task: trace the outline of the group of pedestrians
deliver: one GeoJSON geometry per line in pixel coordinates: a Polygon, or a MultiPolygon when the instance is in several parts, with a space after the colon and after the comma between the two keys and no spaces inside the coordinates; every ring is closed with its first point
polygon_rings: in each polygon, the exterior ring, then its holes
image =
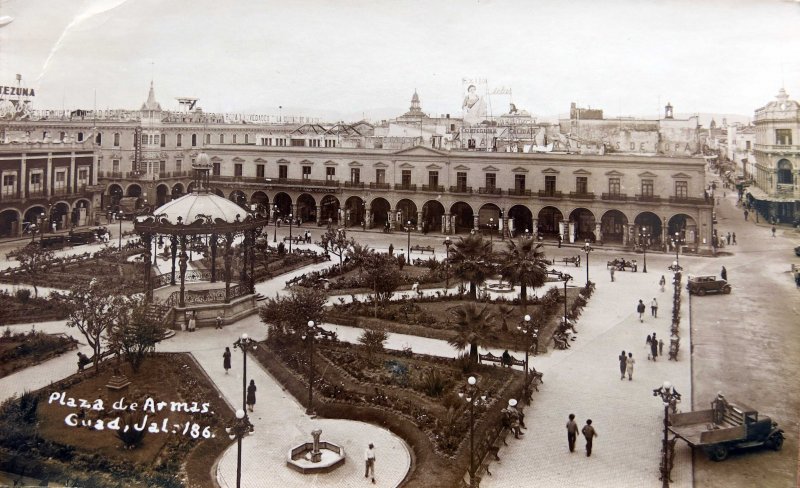
{"type": "Polygon", "coordinates": [[[655,332],[651,333],[653,334],[647,336],[646,341],[646,347],[648,350],[648,360],[656,361],[656,360],[659,355],[663,355],[663,347],[664,343],[662,339],[658,339],[655,332]]]}
{"type": "MultiPolygon", "coordinates": [[[[255,384],[253,379],[251,379],[246,391],[246,401],[245,401],[247,408],[250,412],[254,412],[254,406],[256,402],[256,394],[257,388],[255,384]]],[[[223,354],[223,366],[226,376],[231,368],[231,357],[232,355],[229,347],[225,347],[225,350],[223,354]]]]}
{"type": "Polygon", "coordinates": [[[632,381],[632,377],[635,361],[631,352],[627,353],[626,357],[626,351],[622,350],[620,356],[618,356],[620,372],[622,381],[627,373],[629,381],[632,381]]]}
{"type": "MultiPolygon", "coordinates": [[[[646,313],[646,306],[641,298],[639,299],[636,310],[639,316],[640,322],[643,322],[644,316],[645,311],[646,313]]],[[[650,303],[651,315],[652,317],[657,318],[658,304],[657,299],[654,297],[650,303]]],[[[662,289],[663,292],[663,283],[661,283],[662,289]]],[[[662,280],[663,282],[663,275],[662,280]]]]}
{"type": "MultiPolygon", "coordinates": [[[[598,435],[595,429],[592,425],[592,419],[587,419],[586,423],[581,430],[581,432],[584,436],[586,440],[586,455],[587,457],[591,456],[593,440],[598,435]]],[[[575,420],[575,415],[571,413],[569,416],[566,426],[568,437],[568,444],[570,452],[574,452],[578,431],[578,426],[575,420]]]]}

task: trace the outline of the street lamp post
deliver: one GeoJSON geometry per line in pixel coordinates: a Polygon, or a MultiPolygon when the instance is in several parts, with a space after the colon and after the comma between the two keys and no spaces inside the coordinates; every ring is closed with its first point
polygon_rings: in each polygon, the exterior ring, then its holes
{"type": "Polygon", "coordinates": [[[122,211],[117,213],[117,218],[119,222],[119,248],[121,251],[122,245],[122,219],[123,215],[122,211]]]}
{"type": "Polygon", "coordinates": [[[470,406],[470,463],[469,467],[470,481],[470,487],[477,487],[478,483],[476,479],[474,440],[474,409],[475,405],[486,401],[486,395],[482,393],[477,385],[477,381],[474,376],[470,376],[464,389],[458,393],[459,397],[465,400],[470,406]]]}
{"type": "Polygon", "coordinates": [[[276,236],[277,238],[277,224],[278,218],[277,216],[279,212],[278,206],[274,204],[273,222],[274,230],[273,239],[273,243],[277,242],[276,236]]]}
{"type": "Polygon", "coordinates": [[[248,350],[255,350],[257,346],[256,341],[249,337],[247,333],[243,333],[239,339],[232,344],[235,349],[240,349],[243,353],[243,392],[242,390],[243,399],[242,408],[246,409],[247,375],[246,368],[247,363],[246,359],[248,350]]]}
{"type": "Polygon", "coordinates": [[[588,287],[590,282],[589,279],[589,253],[594,250],[587,239],[584,246],[582,247],[586,254],[586,286],[588,287]]]}
{"type": "Polygon", "coordinates": [[[493,241],[493,234],[494,224],[494,220],[495,219],[491,218],[489,220],[489,229],[490,241],[490,245],[493,241]]]}
{"type": "Polygon", "coordinates": [[[676,263],[680,264],[679,263],[679,255],[680,235],[677,231],[674,233],[673,244],[675,248],[676,258],[676,263]]]}
{"type": "Polygon", "coordinates": [[[406,223],[406,229],[408,238],[407,239],[407,247],[408,251],[407,252],[407,264],[411,264],[410,256],[411,252],[410,241],[411,228],[412,230],[411,224],[412,224],[410,220],[409,219],[406,223]]]}
{"type": "Polygon", "coordinates": [[[564,320],[566,323],[567,319],[567,282],[572,279],[572,276],[568,274],[564,273],[562,273],[561,278],[564,282],[564,320]]]}
{"type": "Polygon", "coordinates": [[[446,277],[446,290],[449,289],[449,249],[452,244],[452,243],[449,236],[446,236],[445,241],[444,239],[444,244],[446,248],[446,271],[445,269],[446,277]]]}
{"type": "Polygon", "coordinates": [[[518,330],[524,335],[525,340],[524,349],[525,347],[524,382],[523,395],[526,402],[530,403],[530,397],[528,381],[529,367],[529,352],[534,342],[533,339],[535,339],[536,348],[533,353],[537,355],[538,349],[538,329],[532,325],[530,315],[526,314],[523,318],[522,324],[518,326],[518,330]]]}
{"type": "Polygon", "coordinates": [[[314,342],[316,337],[317,331],[315,322],[312,319],[307,322],[308,329],[307,333],[301,336],[303,340],[308,340],[309,344],[309,372],[308,395],[308,406],[306,410],[306,415],[313,415],[313,390],[314,360],[314,342]]]}
{"type": "Polygon", "coordinates": [[[667,269],[675,273],[682,271],[683,268],[679,265],[677,260],[673,261],[672,265],[668,266],[667,269]]]}
{"type": "Polygon", "coordinates": [[[291,254],[292,250],[292,230],[293,218],[293,214],[290,213],[288,216],[289,222],[289,254],[291,254]]]}
{"type": "Polygon", "coordinates": [[[253,432],[254,426],[249,420],[243,409],[238,409],[235,414],[235,418],[225,430],[229,437],[237,440],[237,476],[236,487],[241,488],[241,469],[242,447],[242,438],[246,435],[253,432]]]}
{"type": "Polygon", "coordinates": [[[676,391],[669,381],[664,381],[663,385],[658,388],[653,390],[653,396],[660,396],[664,405],[663,436],[662,458],[660,470],[661,474],[660,479],[662,482],[662,488],[668,488],[669,485],[673,459],[668,437],[669,415],[669,409],[671,405],[674,411],[674,405],[681,399],[681,395],[676,391]]]}
{"type": "Polygon", "coordinates": [[[640,234],[643,250],[644,255],[643,260],[643,273],[647,273],[646,251],[649,243],[650,235],[646,228],[642,226],[640,234]]]}

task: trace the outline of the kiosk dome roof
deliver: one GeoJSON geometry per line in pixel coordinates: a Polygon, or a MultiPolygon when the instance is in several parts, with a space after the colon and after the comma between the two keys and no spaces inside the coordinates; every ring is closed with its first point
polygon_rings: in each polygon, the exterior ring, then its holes
{"type": "Polygon", "coordinates": [[[236,222],[238,214],[240,221],[246,217],[247,211],[232,201],[212,193],[199,192],[193,192],[163,205],[154,211],[154,215],[158,215],[175,224],[180,220],[187,225],[199,219],[207,217],[213,222],[222,221],[228,223],[236,222]]]}

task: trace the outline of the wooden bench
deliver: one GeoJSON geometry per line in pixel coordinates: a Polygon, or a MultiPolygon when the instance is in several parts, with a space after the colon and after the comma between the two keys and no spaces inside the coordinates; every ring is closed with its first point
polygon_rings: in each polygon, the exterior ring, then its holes
{"type": "Polygon", "coordinates": [[[290,237],[288,236],[284,236],[283,239],[284,242],[288,241],[292,241],[295,245],[296,244],[304,243],[304,238],[301,236],[294,236],[290,237]]]}
{"type": "Polygon", "coordinates": [[[510,361],[504,365],[502,356],[495,356],[490,352],[482,355],[479,354],[479,362],[487,361],[489,362],[498,363],[504,366],[517,366],[524,367],[524,360],[514,358],[513,356],[510,356],[510,361]]]}
{"type": "Polygon", "coordinates": [[[615,259],[607,262],[607,268],[613,268],[619,271],[625,271],[626,268],[628,268],[634,272],[637,272],[638,266],[636,260],[615,259]]]}
{"type": "Polygon", "coordinates": [[[529,375],[532,375],[531,385],[538,393],[538,385],[543,383],[543,373],[536,370],[532,365],[529,370],[529,375]]]}
{"type": "Polygon", "coordinates": [[[429,252],[434,253],[434,247],[430,246],[426,246],[414,245],[416,246],[411,246],[411,251],[421,252],[419,253],[429,252]]]}
{"type": "Polygon", "coordinates": [[[286,281],[286,286],[287,288],[305,279],[306,275],[307,274],[303,274],[291,279],[286,281]]]}
{"type": "Polygon", "coordinates": [[[486,450],[476,469],[475,475],[479,480],[484,472],[490,476],[492,476],[489,466],[492,461],[500,461],[499,451],[502,446],[508,446],[506,439],[507,435],[512,431],[507,427],[502,427],[493,434],[488,434],[485,440],[486,450]]]}
{"type": "Polygon", "coordinates": [[[575,265],[576,267],[580,267],[581,263],[581,257],[579,256],[573,256],[571,257],[565,257],[560,259],[565,265],[571,263],[575,265]]]}

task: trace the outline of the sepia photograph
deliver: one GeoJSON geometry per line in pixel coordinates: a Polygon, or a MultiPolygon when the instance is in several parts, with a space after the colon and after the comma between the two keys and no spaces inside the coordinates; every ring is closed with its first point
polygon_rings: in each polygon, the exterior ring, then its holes
{"type": "Polygon", "coordinates": [[[275,0],[0,0],[0,487],[119,488],[301,488],[314,487],[543,488],[797,488],[800,474],[800,0],[459,0],[453,1],[275,0]]]}

